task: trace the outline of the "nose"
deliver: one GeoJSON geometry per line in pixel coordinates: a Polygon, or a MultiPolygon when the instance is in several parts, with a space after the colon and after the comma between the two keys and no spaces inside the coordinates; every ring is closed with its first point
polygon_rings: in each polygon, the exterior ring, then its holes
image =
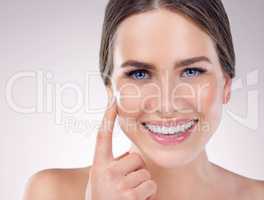
{"type": "Polygon", "coordinates": [[[174,113],[179,111],[173,100],[173,89],[172,85],[174,84],[169,84],[165,82],[167,81],[163,81],[161,85],[160,83],[160,92],[157,99],[157,114],[158,112],[161,117],[170,117],[176,114],[174,113]]]}
{"type": "Polygon", "coordinates": [[[180,113],[189,112],[191,106],[190,103],[190,99],[186,98],[186,94],[188,89],[186,84],[185,86],[182,82],[175,80],[175,76],[170,78],[164,78],[160,83],[160,94],[158,95],[157,102],[157,107],[156,111],[161,118],[169,118],[174,116],[180,113]]]}

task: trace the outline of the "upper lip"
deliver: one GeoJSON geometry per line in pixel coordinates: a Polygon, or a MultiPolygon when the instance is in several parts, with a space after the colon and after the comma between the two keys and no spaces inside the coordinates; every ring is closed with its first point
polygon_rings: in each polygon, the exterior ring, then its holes
{"type": "Polygon", "coordinates": [[[192,118],[194,119],[182,119],[174,120],[158,121],[146,121],[142,123],[143,125],[147,124],[161,126],[168,126],[168,127],[172,126],[176,126],[180,125],[185,124],[191,121],[198,122],[198,119],[196,118],[192,118]]]}

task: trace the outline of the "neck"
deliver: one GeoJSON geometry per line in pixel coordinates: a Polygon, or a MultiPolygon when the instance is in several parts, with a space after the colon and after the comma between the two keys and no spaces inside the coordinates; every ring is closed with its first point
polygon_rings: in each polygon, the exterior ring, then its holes
{"type": "MultiPolygon", "coordinates": [[[[155,197],[156,200],[167,199],[179,199],[183,200],[188,199],[199,199],[198,196],[200,195],[204,196],[210,189],[209,188],[215,181],[215,168],[213,164],[209,162],[209,161],[206,153],[204,149],[194,160],[187,164],[182,166],[178,166],[170,169],[164,168],[156,164],[147,158],[143,156],[142,157],[145,162],[147,168],[151,174],[153,179],[158,185],[158,191],[155,197]]],[[[136,152],[142,155],[138,149],[134,146],[132,146],[129,152],[136,152]]]]}

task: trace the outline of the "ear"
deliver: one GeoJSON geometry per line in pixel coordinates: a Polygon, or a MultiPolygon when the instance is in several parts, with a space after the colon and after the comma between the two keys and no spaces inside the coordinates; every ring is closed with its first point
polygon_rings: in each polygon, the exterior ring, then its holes
{"type": "Polygon", "coordinates": [[[225,74],[224,77],[225,82],[224,86],[223,99],[223,104],[227,104],[229,101],[231,96],[231,92],[232,80],[229,76],[230,75],[225,74]]]}

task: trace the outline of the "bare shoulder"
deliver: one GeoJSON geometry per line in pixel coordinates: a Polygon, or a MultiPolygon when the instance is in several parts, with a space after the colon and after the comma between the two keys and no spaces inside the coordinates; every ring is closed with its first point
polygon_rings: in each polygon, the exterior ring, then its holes
{"type": "Polygon", "coordinates": [[[264,180],[252,180],[253,184],[252,182],[252,186],[253,194],[255,195],[255,199],[257,200],[261,200],[264,199],[264,180]]]}
{"type": "Polygon", "coordinates": [[[83,200],[85,196],[85,191],[89,176],[89,171],[91,167],[87,167],[82,168],[60,169],[46,169],[38,172],[32,175],[29,179],[26,186],[23,200],[79,200],[83,200]]]}
{"type": "Polygon", "coordinates": [[[242,176],[241,178],[240,176],[241,182],[240,186],[241,185],[240,189],[241,199],[259,200],[263,200],[264,198],[264,181],[262,180],[258,180],[250,178],[244,177],[242,176]]]}
{"type": "Polygon", "coordinates": [[[237,182],[239,186],[239,187],[238,191],[241,197],[240,199],[243,199],[248,200],[246,199],[255,200],[260,200],[264,199],[264,181],[251,178],[239,175],[237,175],[237,182]]]}
{"type": "Polygon", "coordinates": [[[263,200],[264,198],[264,180],[259,180],[244,176],[228,170],[216,165],[219,170],[222,176],[225,180],[224,183],[228,182],[228,184],[229,188],[233,188],[238,197],[242,200],[263,200]]]}

